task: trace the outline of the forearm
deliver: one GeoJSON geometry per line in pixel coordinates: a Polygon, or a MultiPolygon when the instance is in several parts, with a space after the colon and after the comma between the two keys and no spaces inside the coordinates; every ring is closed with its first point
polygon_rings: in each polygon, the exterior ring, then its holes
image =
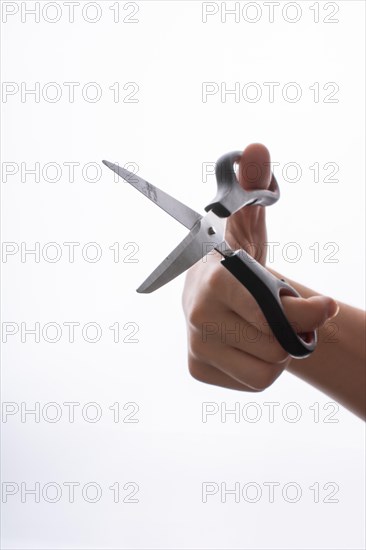
{"type": "MultiPolygon", "coordinates": [[[[318,330],[318,344],[316,350],[306,359],[293,359],[287,369],[290,372],[316,387],[359,416],[365,419],[366,395],[366,372],[365,357],[366,319],[365,312],[345,304],[339,303],[340,309],[336,317],[326,322],[324,326],[318,330]]],[[[293,281],[288,281],[305,298],[316,295],[317,293],[293,281]]]]}

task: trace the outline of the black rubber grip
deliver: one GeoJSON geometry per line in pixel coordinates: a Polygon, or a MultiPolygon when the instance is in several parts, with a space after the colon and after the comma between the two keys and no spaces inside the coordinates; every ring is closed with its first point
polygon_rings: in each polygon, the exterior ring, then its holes
{"type": "Polygon", "coordinates": [[[317,335],[315,331],[301,335],[296,332],[294,328],[288,320],[283,309],[280,296],[285,295],[299,296],[298,292],[284,281],[279,279],[273,275],[243,250],[239,250],[232,255],[225,258],[221,261],[222,265],[227,269],[245,286],[255,299],[263,313],[274,335],[285,351],[295,358],[302,358],[310,355],[316,346],[317,340],[317,335]]]}

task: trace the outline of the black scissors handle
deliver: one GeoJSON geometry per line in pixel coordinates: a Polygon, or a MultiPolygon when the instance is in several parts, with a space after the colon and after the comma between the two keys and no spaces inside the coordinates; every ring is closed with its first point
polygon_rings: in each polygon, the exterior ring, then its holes
{"type": "MultiPolygon", "coordinates": [[[[272,177],[269,189],[246,190],[241,187],[238,181],[234,168],[235,163],[239,163],[242,153],[239,151],[234,151],[219,158],[216,164],[217,195],[205,209],[207,211],[213,211],[218,217],[227,217],[235,212],[245,206],[254,204],[264,206],[268,206],[276,202],[280,196],[280,191],[275,177],[272,173],[272,177]]],[[[255,165],[256,170],[261,170],[260,165],[255,165]]]]}
{"type": "Polygon", "coordinates": [[[293,357],[302,358],[308,356],[315,349],[317,342],[317,335],[315,331],[307,333],[301,333],[301,328],[289,322],[285,314],[281,301],[281,296],[287,295],[296,297],[300,297],[299,293],[292,287],[283,280],[276,277],[255,260],[245,251],[240,250],[224,258],[221,262],[223,266],[227,269],[245,286],[255,299],[262,311],[274,335],[282,347],[293,357]]]}

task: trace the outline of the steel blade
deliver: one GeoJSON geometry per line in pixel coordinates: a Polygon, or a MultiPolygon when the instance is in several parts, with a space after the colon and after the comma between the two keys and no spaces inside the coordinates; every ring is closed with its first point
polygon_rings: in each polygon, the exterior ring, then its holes
{"type": "Polygon", "coordinates": [[[101,161],[109,168],[116,173],[158,206],[187,228],[192,229],[196,222],[202,218],[201,215],[168,194],[131,172],[117,165],[105,160],[101,161]]]}
{"type": "Polygon", "coordinates": [[[220,219],[212,212],[210,212],[198,222],[184,239],[151,274],[136,291],[140,293],[149,293],[154,291],[169,282],[188,269],[198,261],[208,254],[213,248],[220,247],[224,241],[224,220],[220,219]]]}

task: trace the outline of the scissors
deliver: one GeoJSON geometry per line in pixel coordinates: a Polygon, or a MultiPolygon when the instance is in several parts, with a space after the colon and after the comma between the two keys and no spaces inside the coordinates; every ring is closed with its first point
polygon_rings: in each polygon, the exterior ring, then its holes
{"type": "Polygon", "coordinates": [[[220,263],[239,281],[248,289],[262,311],[276,339],[288,354],[297,358],[304,358],[313,352],[317,343],[317,332],[298,333],[286,317],[281,301],[281,296],[286,295],[300,297],[299,293],[283,279],[278,279],[244,250],[232,250],[225,240],[225,219],[242,208],[251,205],[268,206],[276,202],[280,195],[276,177],[272,174],[270,187],[265,190],[244,190],[238,182],[234,167],[240,160],[242,152],[236,151],[221,156],[216,164],[217,195],[204,209],[207,213],[203,216],[142,178],[118,165],[104,160],[105,165],[187,228],[190,232],[182,241],[150,275],[136,291],[140,293],[150,293],[161,287],[188,269],[214,249],[220,253],[223,258],[220,263]]]}

